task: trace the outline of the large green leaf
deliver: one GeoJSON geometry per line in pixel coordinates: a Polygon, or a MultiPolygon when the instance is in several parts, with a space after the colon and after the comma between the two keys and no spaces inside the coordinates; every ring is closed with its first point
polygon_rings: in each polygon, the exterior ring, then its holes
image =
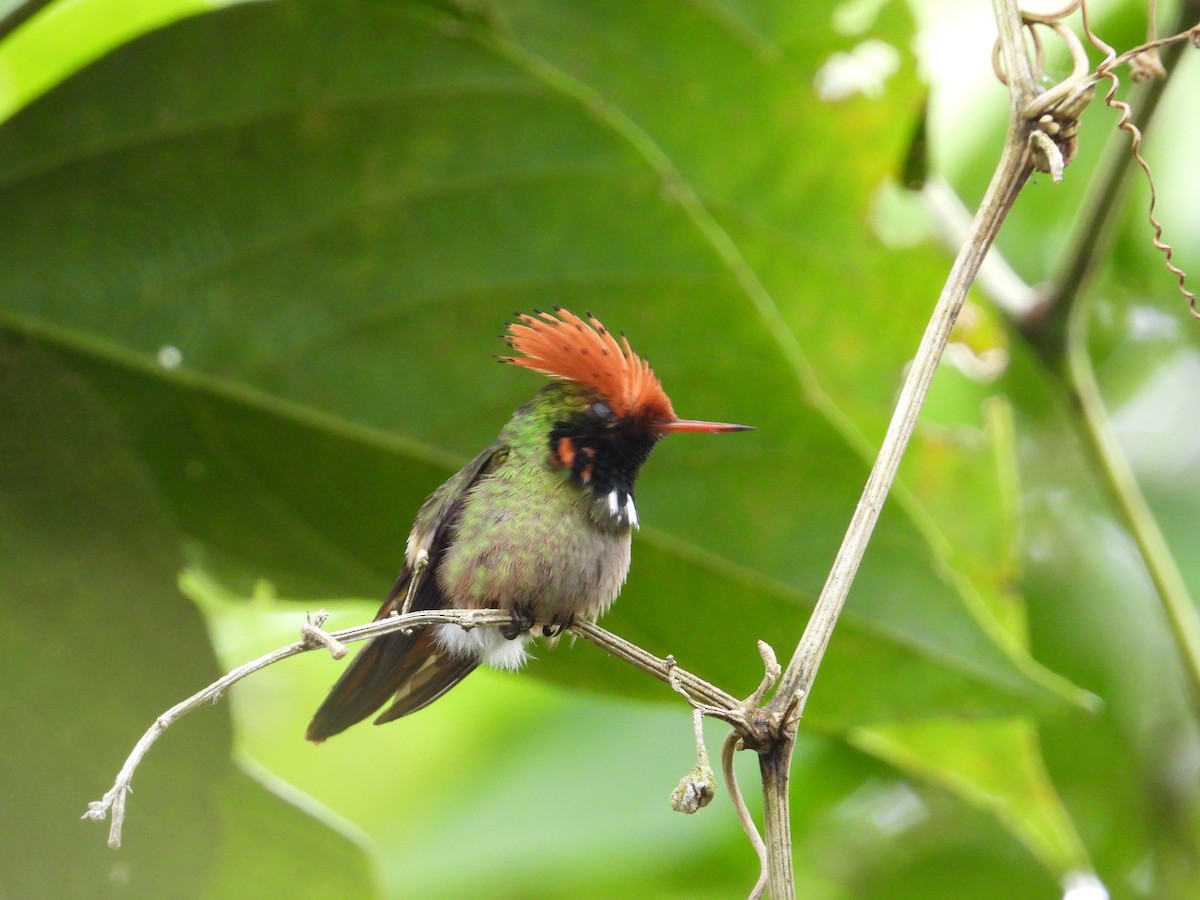
{"type": "MultiPolygon", "coordinates": [[[[537,381],[488,364],[510,310],[557,304],[593,309],[653,359],[682,414],[753,422],[760,431],[726,439],[677,438],[660,448],[638,489],[644,522],[629,589],[605,624],[736,691],[748,691],[760,675],[752,641],[763,636],[786,655],[800,631],[865,475],[868,457],[945,266],[930,250],[883,250],[866,228],[874,193],[900,152],[919,93],[907,57],[880,102],[818,103],[811,84],[819,64],[869,35],[903,48],[912,34],[900,4],[888,4],[870,33],[836,34],[830,3],[652,5],[268,3],[193,19],[154,33],[84,71],[0,129],[0,202],[16,226],[0,232],[0,328],[31,339],[105,404],[152,493],[180,529],[163,538],[173,555],[240,589],[265,576],[284,597],[379,596],[390,583],[412,515],[423,496],[488,439],[537,381]]],[[[889,742],[873,753],[987,808],[970,765],[1015,751],[1036,770],[1029,743],[990,739],[988,727],[922,757],[923,725],[886,724],[936,715],[1039,714],[1081,695],[1033,664],[1024,649],[1009,408],[988,395],[1023,390],[1016,380],[985,390],[942,372],[902,488],[890,503],[809,705],[804,728],[881,727],[889,742]]],[[[479,891],[474,868],[458,868],[457,834],[486,841],[506,814],[542,845],[569,853],[585,817],[592,868],[564,858],[560,877],[590,873],[598,896],[626,885],[610,865],[648,847],[672,858],[684,840],[606,781],[605,803],[560,819],[551,799],[520,795],[585,742],[593,760],[645,753],[636,739],[678,716],[577,697],[560,708],[535,683],[523,702],[483,674],[421,717],[386,730],[359,729],[322,750],[296,755],[305,712],[337,669],[313,658],[282,713],[277,693],[245,687],[238,745],[368,828],[381,846],[390,890],[479,891]],[[471,778],[446,777],[448,757],[473,765],[471,778]],[[366,808],[347,796],[375,791],[366,808]]],[[[926,795],[941,828],[968,820],[976,835],[918,859],[925,836],[883,834],[869,876],[829,876],[839,866],[856,869],[867,815],[845,816],[832,796],[827,815],[795,830],[810,888],[831,891],[826,876],[863,897],[891,865],[884,895],[927,893],[932,875],[953,894],[978,868],[1005,885],[1048,885],[1024,870],[1006,880],[1012,849],[974,819],[926,795]],[[843,828],[824,876],[818,858],[843,828]]],[[[212,884],[226,894],[254,860],[262,884],[282,870],[282,855],[257,849],[300,843],[366,891],[354,848],[324,841],[306,818],[267,828],[282,812],[238,774],[217,797],[226,820],[212,884]]],[[[1030,780],[1008,791],[1004,816],[1055,870],[1081,861],[1056,801],[1030,780]]],[[[553,681],[670,699],[667,691],[582,645],[544,653],[532,670],[553,681]]],[[[814,783],[833,779],[852,799],[884,775],[856,771],[845,748],[796,769],[801,817],[814,783]]],[[[1070,767],[1074,717],[1051,735],[1052,774],[1070,784],[1072,810],[1090,818],[1078,795],[1096,786],[1098,766],[1070,767]]],[[[504,874],[486,893],[528,895],[528,859],[500,851],[479,864],[504,874]]],[[[752,876],[737,836],[727,882],[668,875],[660,891],[727,890],[752,876]]],[[[228,634],[255,618],[205,610],[228,634]]],[[[1044,603],[1055,580],[1036,567],[1029,588],[1044,603]]],[[[1046,239],[1035,214],[1020,221],[1030,242],[1046,239]]],[[[339,626],[369,613],[371,601],[346,607],[339,626]]],[[[668,779],[641,769],[632,794],[668,779]]],[[[1102,758],[1120,765],[1112,740],[1102,758]]]]}
{"type": "Polygon", "coordinates": [[[121,851],[105,847],[106,826],[78,821],[88,802],[107,790],[134,742],[158,714],[215,677],[216,667],[203,622],[174,584],[181,561],[179,535],[110,409],[89,384],[31,346],[5,338],[0,345],[0,550],[0,607],[9,633],[5,653],[0,654],[0,716],[7,723],[0,778],[8,812],[0,831],[0,892],[11,897],[185,897],[218,895],[231,865],[245,883],[269,879],[274,888],[301,897],[314,884],[359,893],[369,882],[363,855],[294,806],[283,804],[236,769],[229,757],[229,720],[224,712],[201,711],[163,736],[135,777],[121,851]],[[306,844],[328,864],[318,879],[294,866],[295,849],[306,844]],[[254,858],[247,860],[238,843],[253,830],[254,858]]]}
{"type": "Polygon", "coordinates": [[[10,812],[0,836],[5,894],[77,896],[119,894],[127,883],[142,896],[167,895],[176,876],[202,885],[217,853],[213,785],[229,775],[227,717],[211,716],[163,742],[158,760],[137,777],[126,838],[131,847],[117,857],[104,846],[105,827],[78,822],[88,802],[106,791],[135,739],[157,714],[215,675],[215,664],[199,617],[173,589],[179,549],[152,488],[90,387],[29,348],[7,339],[0,346],[0,417],[5,425],[0,457],[0,602],[13,639],[1,658],[3,718],[9,724],[0,775],[10,812]]]}
{"type": "MultiPolygon", "coordinates": [[[[534,381],[486,369],[494,332],[509,308],[560,303],[599,310],[653,358],[683,413],[753,422],[761,430],[741,438],[674,440],[659,451],[642,488],[644,532],[630,586],[610,625],[735,687],[756,681],[752,638],[766,637],[786,652],[801,627],[865,474],[856,428],[818,389],[817,370],[867,422],[893,386],[908,344],[880,337],[878,353],[854,353],[846,335],[859,329],[868,301],[813,302],[836,291],[837,274],[791,265],[787,284],[775,236],[786,231],[798,260],[845,252],[847,222],[859,215],[880,154],[855,156],[853,173],[836,146],[784,154],[788,133],[802,125],[811,89],[803,73],[826,45],[793,45],[790,38],[816,35],[792,16],[738,24],[712,7],[640,14],[595,30],[587,6],[532,8],[475,23],[420,5],[283,3],[234,8],[157,31],[92,66],[16,116],[0,134],[0,201],[22,225],[0,236],[0,289],[6,322],[53,344],[122,411],[175,514],[204,553],[312,596],[347,587],[382,594],[418,497],[491,436],[534,381]],[[823,158],[830,174],[826,223],[808,222],[823,158]],[[693,131],[736,124],[729,144],[699,148],[693,131]],[[754,265],[789,303],[777,308],[751,272],[754,265]]],[[[893,504],[886,512],[808,716],[826,727],[939,712],[1006,713],[1059,706],[1066,691],[1001,635],[960,580],[942,578],[926,521],[893,504]]],[[[895,121],[860,108],[820,112],[820,126],[886,141],[895,121]]],[[[583,652],[553,655],[557,676],[612,686],[631,679],[583,652]]],[[[917,330],[891,298],[885,320],[908,333],[917,330]]],[[[870,256],[880,274],[906,257],[870,256]]]]}
{"type": "Polygon", "coordinates": [[[969,797],[974,805],[991,810],[1042,860],[1048,869],[1063,878],[1088,871],[1089,865],[1085,850],[1042,765],[1036,733],[1026,721],[999,721],[967,724],[956,720],[941,720],[858,729],[850,735],[850,741],[859,748],[923,778],[969,797]]]}
{"type": "Polygon", "coordinates": [[[251,763],[242,760],[243,771],[237,771],[219,787],[221,850],[204,896],[236,898],[269,896],[281,892],[295,898],[326,898],[332,896],[371,897],[380,893],[379,879],[372,870],[376,863],[368,854],[369,846],[359,833],[332,819],[324,809],[314,809],[309,799],[251,763]]]}
{"type": "Polygon", "coordinates": [[[7,27],[14,23],[13,12],[23,24],[6,34],[0,53],[0,120],[4,119],[71,73],[115,47],[152,28],[163,25],[186,14],[204,11],[212,5],[204,0],[122,0],[119,15],[113,15],[113,7],[105,0],[80,0],[70,3],[47,3],[36,0],[4,0],[0,5],[0,13],[7,27]],[[39,8],[33,19],[25,19],[35,6],[39,8]]]}

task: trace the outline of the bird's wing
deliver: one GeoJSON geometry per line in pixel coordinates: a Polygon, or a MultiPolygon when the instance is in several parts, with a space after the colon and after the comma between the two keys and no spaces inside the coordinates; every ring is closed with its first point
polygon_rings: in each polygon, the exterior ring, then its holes
{"type": "MultiPolygon", "coordinates": [[[[469,674],[479,662],[474,659],[454,656],[443,651],[428,628],[417,628],[408,634],[398,631],[372,639],[337,680],[309,724],[306,738],[318,743],[371,715],[394,696],[394,703],[375,722],[382,723],[417,710],[434,701],[469,674]]],[[[502,464],[508,449],[498,442],[491,445],[435,491],[422,505],[410,536],[406,560],[396,582],[376,616],[376,621],[399,611],[405,605],[419,551],[424,550],[429,560],[417,582],[410,610],[445,608],[446,603],[435,576],[470,487],[502,464]]]]}

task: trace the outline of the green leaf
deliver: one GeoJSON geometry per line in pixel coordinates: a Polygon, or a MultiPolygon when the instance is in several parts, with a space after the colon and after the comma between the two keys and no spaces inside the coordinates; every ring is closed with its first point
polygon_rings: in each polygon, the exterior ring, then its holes
{"type": "MultiPolygon", "coordinates": [[[[866,473],[857,430],[817,383],[816,370],[866,422],[893,388],[908,342],[874,334],[869,355],[845,346],[870,309],[815,303],[813,284],[832,288],[832,271],[779,282],[776,229],[804,227],[797,240],[838,247],[885,155],[870,151],[828,184],[832,221],[810,224],[767,172],[784,165],[783,185],[810,186],[822,162],[813,152],[782,160],[767,152],[795,128],[859,129],[862,142],[903,132],[875,108],[797,119],[811,88],[794,66],[837,44],[792,45],[814,33],[781,6],[764,20],[732,22],[714,8],[642,13],[639,25],[594,32],[585,7],[526,9],[495,22],[466,22],[416,4],[252,4],[181,22],[123,48],[27,108],[0,132],[0,199],[23,223],[0,238],[0,291],[8,323],[53,343],[122,411],[175,514],[206,557],[275,581],[287,595],[383,594],[418,499],[489,438],[535,383],[517,373],[487,374],[494,333],[510,308],[560,303],[593,308],[637,338],[686,414],[751,421],[760,431],[746,437],[670,441],[657,455],[641,487],[645,531],[630,584],[609,625],[734,687],[758,681],[753,639],[765,637],[786,654],[801,628],[866,473]],[[622,41],[654,41],[632,59],[657,59],[671,76],[610,65],[622,41]],[[689,140],[697,127],[717,127],[723,115],[742,123],[736,143],[718,149],[689,140]],[[793,302],[776,310],[753,267],[793,302]],[[688,86],[686,109],[668,99],[668,82],[688,86]],[[721,621],[721,629],[684,628],[685,621],[721,621]]],[[[970,589],[938,574],[940,543],[903,497],[886,510],[808,716],[822,728],[939,713],[998,714],[1055,709],[1080,696],[1038,667],[994,625],[970,589]]],[[[631,679],[594,654],[553,654],[554,676],[629,689],[631,679]]],[[[881,278],[904,260],[864,255],[881,278]]],[[[891,299],[886,322],[916,332],[891,299]]]]}
{"type": "Polygon", "coordinates": [[[244,759],[240,764],[251,773],[236,772],[222,783],[219,797],[222,829],[221,852],[208,890],[211,897],[268,897],[286,887],[288,897],[327,898],[331,896],[369,897],[381,894],[369,867],[368,847],[360,834],[335,820],[324,810],[315,808],[306,796],[244,759]]]}
{"type": "MultiPolygon", "coordinates": [[[[1028,599],[1030,637],[1042,657],[1100,696],[1105,701],[1098,717],[1076,722],[1044,722],[1041,727],[1042,749],[1048,772],[1087,845],[1098,872],[1109,886],[1136,877],[1150,852],[1158,862],[1144,876],[1149,892],[1165,896],[1189,896],[1197,890],[1196,872],[1190,863],[1200,802],[1194,779],[1176,775],[1200,750],[1194,698],[1163,612],[1130,538],[1120,522],[1081,442],[1068,400],[1059,393],[1038,386],[1036,364],[1023,354],[1016,356],[1007,380],[1024,399],[1017,424],[1025,436],[1020,455],[1023,485],[1024,592],[1028,599]]],[[[1195,446],[1194,422],[1170,414],[1162,399],[1142,398],[1124,413],[1155,423],[1149,431],[1159,448],[1195,446]]],[[[1176,355],[1163,352],[1158,377],[1172,378],[1176,355]]],[[[1188,479],[1175,486],[1175,493],[1186,503],[1188,479]]],[[[1188,456],[1167,455],[1171,469],[1188,456]]],[[[1185,571],[1196,573],[1186,554],[1181,557],[1185,571]]],[[[1168,514],[1162,521],[1174,530],[1179,527],[1168,514]]]]}
{"type": "Polygon", "coordinates": [[[0,757],[0,783],[9,813],[0,829],[0,887],[7,896],[213,896],[235,865],[240,879],[256,878],[297,897],[318,883],[356,891],[366,884],[363,856],[293,805],[285,805],[237,771],[230,759],[229,719],[223,710],[200,710],[162,736],[135,775],[120,851],[105,847],[108,825],[79,822],[88,802],[104,794],[136,741],[157,715],[215,678],[217,669],[203,621],[174,585],[181,562],[180,536],[112,411],[88,383],[27,342],[0,340],[0,416],[5,436],[0,443],[0,607],[10,634],[0,661],[0,716],[8,725],[9,745],[0,757]],[[306,843],[324,848],[321,855],[336,867],[318,876],[295,865],[295,852],[306,843]],[[239,843],[252,828],[255,834],[252,866],[239,843]]]}
{"type": "MultiPolygon", "coordinates": [[[[394,575],[412,515],[425,495],[490,438],[537,382],[488,363],[510,310],[557,304],[594,309],[652,359],[682,414],[751,422],[759,431],[730,438],[677,438],[661,446],[638,488],[643,521],[630,585],[606,625],[735,691],[748,692],[761,675],[753,641],[766,637],[785,658],[799,635],[866,474],[866,464],[946,264],[931,249],[884,249],[866,223],[908,140],[920,89],[906,53],[880,99],[819,103],[811,86],[822,63],[869,37],[905,49],[913,36],[903,6],[891,3],[853,34],[828,28],[836,3],[641,5],[619,14],[590,3],[458,4],[293,2],[237,7],[151,33],[75,76],[0,129],[0,201],[17,227],[0,230],[0,330],[27,338],[104,405],[130,459],[152,496],[165,547],[223,584],[246,591],[264,576],[289,598],[380,597],[394,575]]],[[[1043,715],[1088,698],[1036,665],[1025,651],[1009,407],[943,373],[902,485],[890,501],[814,692],[804,728],[888,736],[871,751],[976,803],[991,786],[970,762],[1008,753],[1037,771],[1033,749],[993,723],[956,727],[963,740],[924,757],[929,716],[1043,715]]],[[[296,663],[312,675],[271,674],[237,691],[239,747],[365,826],[384,848],[386,885],[457,894],[480,887],[459,862],[457,836],[487,841],[507,814],[543,846],[561,848],[561,878],[582,871],[572,854],[584,813],[597,893],[640,846],[672,859],[683,839],[648,813],[617,834],[604,823],[629,807],[628,784],[603,783],[604,803],[570,809],[519,793],[587,745],[590,786],[611,758],[646,758],[635,735],[676,726],[675,715],[574,694],[567,705],[546,682],[669,699],[670,693],[583,645],[547,651],[517,689],[482,673],[411,725],[355,730],[316,757],[296,751],[304,717],[336,670],[324,659],[296,663]],[[443,771],[457,760],[475,766],[460,782],[443,771]],[[334,786],[375,795],[358,807],[334,786]],[[296,692],[280,712],[278,677],[296,692]]],[[[210,883],[229,893],[245,870],[265,884],[287,873],[283,849],[297,842],[347,878],[324,886],[358,893],[371,889],[355,849],[262,793],[251,803],[245,776],[231,771],[214,802],[224,817],[210,883]]],[[[1031,778],[1006,785],[1006,823],[1060,871],[1069,831],[1031,778]]],[[[916,886],[969,884],[977,846],[944,851],[945,867],[880,854],[875,872],[908,865],[916,886]]],[[[830,870],[857,864],[858,833],[845,835],[825,875],[815,862],[804,877],[843,884],[830,870]]],[[[848,751],[795,773],[810,783],[855,770],[848,751]]],[[[518,884],[530,861],[499,847],[486,864],[518,884]]],[[[662,750],[661,770],[639,769],[633,792],[651,792],[678,753],[662,750]]],[[[834,814],[797,836],[820,852],[834,814]]],[[[747,865],[742,844],[727,883],[744,889],[747,865]]],[[[37,515],[21,509],[12,521],[38,541],[37,515]]],[[[111,530],[123,520],[98,509],[91,526],[111,530]]],[[[369,615],[372,602],[347,608],[339,625],[369,615]]],[[[679,873],[676,889],[696,895],[698,880],[679,873]]],[[[978,865],[995,874],[1010,847],[978,865]]]]}
{"type": "MultiPolygon", "coordinates": [[[[0,81],[0,121],[77,69],[133,37],[187,14],[204,11],[212,5],[204,0],[121,0],[120,15],[114,15],[110,0],[78,0],[68,4],[43,2],[44,9],[6,36],[0,46],[0,69],[4,76],[0,81]]],[[[0,9],[6,19],[19,7],[36,5],[22,0],[3,0],[0,9]]]]}
{"type": "Polygon", "coordinates": [[[5,435],[0,444],[0,603],[9,637],[0,660],[0,715],[7,724],[7,746],[0,758],[0,784],[8,813],[0,830],[0,887],[10,896],[199,896],[218,855],[216,790],[230,774],[228,718],[220,714],[200,715],[161,739],[153,760],[137,773],[121,852],[106,848],[107,824],[80,823],[81,813],[108,789],[127,754],[154,717],[215,676],[216,668],[200,617],[174,588],[179,549],[155,492],[99,397],[84,383],[31,348],[6,339],[0,342],[0,415],[5,435]]]}
{"type": "Polygon", "coordinates": [[[1061,878],[1091,870],[1079,837],[1043,767],[1036,733],[1028,721],[961,722],[956,719],[859,728],[848,735],[851,744],[912,774],[963,796],[970,803],[993,812],[1049,869],[1061,878]]]}

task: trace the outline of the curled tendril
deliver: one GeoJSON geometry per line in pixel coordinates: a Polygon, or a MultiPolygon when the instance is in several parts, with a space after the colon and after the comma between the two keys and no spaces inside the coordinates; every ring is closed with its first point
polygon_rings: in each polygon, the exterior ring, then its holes
{"type": "MultiPolygon", "coordinates": [[[[1044,53],[1037,26],[1051,29],[1064,41],[1071,53],[1074,69],[1073,74],[1031,100],[1024,111],[1026,117],[1052,136],[1075,120],[1090,101],[1096,85],[1103,79],[1110,83],[1103,102],[1119,115],[1117,127],[1130,135],[1132,156],[1145,175],[1150,189],[1147,216],[1153,230],[1153,246],[1164,255],[1164,265],[1176,278],[1178,291],[1188,302],[1190,315],[1200,318],[1195,294],[1187,288],[1185,272],[1172,262],[1173,248],[1162,239],[1163,228],[1156,215],[1157,193],[1150,166],[1141,153],[1142,133],[1132,121],[1132,108],[1116,96],[1120,83],[1114,70],[1123,64],[1143,65],[1134,72],[1146,72],[1146,63],[1154,63],[1146,56],[1155,54],[1159,48],[1186,38],[1200,49],[1200,25],[1166,38],[1157,38],[1152,0],[1146,43],[1119,55],[1091,29],[1086,0],[1072,0],[1060,9],[1045,13],[1022,12],[1022,22],[1030,34],[1035,56],[1032,70],[1036,78],[1044,69],[1044,53]],[[1085,36],[1105,57],[1092,72],[1081,40],[1061,21],[1076,11],[1080,12],[1085,36]]],[[[993,65],[998,79],[1005,84],[1009,83],[1001,65],[998,41],[993,50],[993,65]]],[[[1062,164],[1069,162],[1069,153],[1062,164]]]]}
{"type": "MultiPolygon", "coordinates": [[[[1121,83],[1112,69],[1139,53],[1149,49],[1155,49],[1164,42],[1155,40],[1142,47],[1118,57],[1114,49],[1091,30],[1085,3],[1080,5],[1084,32],[1088,40],[1106,56],[1096,67],[1096,75],[1109,81],[1109,88],[1104,97],[1105,104],[1119,114],[1117,127],[1130,135],[1130,149],[1134,159],[1145,175],[1149,186],[1150,194],[1147,216],[1153,231],[1152,243],[1163,254],[1165,267],[1175,276],[1179,293],[1188,301],[1190,314],[1196,318],[1200,318],[1195,294],[1187,288],[1185,272],[1172,262],[1173,247],[1162,239],[1163,228],[1156,216],[1157,197],[1154,179],[1149,164],[1141,154],[1142,134],[1139,128],[1131,122],[1132,110],[1127,103],[1115,97],[1121,83]]],[[[1198,31],[1194,28],[1184,34],[1190,37],[1198,31]]]]}
{"type": "MultiPolygon", "coordinates": [[[[1044,70],[1044,48],[1039,35],[1032,27],[1028,27],[1029,34],[1033,47],[1035,56],[1032,68],[1032,74],[1034,78],[1040,77],[1044,70]]],[[[1002,85],[1008,86],[1008,80],[1002,64],[1001,53],[1001,43],[998,37],[992,47],[992,63],[995,76],[1002,85]]]]}

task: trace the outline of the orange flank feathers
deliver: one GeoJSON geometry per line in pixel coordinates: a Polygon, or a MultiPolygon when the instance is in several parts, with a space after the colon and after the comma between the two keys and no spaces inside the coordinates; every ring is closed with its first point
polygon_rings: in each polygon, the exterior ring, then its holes
{"type": "Polygon", "coordinates": [[[534,315],[518,314],[519,322],[508,325],[507,342],[522,356],[502,357],[503,361],[553,377],[573,381],[591,388],[599,393],[618,417],[647,418],[663,424],[677,421],[672,405],[650,365],[633,352],[623,334],[619,343],[590,312],[586,321],[570,311],[555,307],[555,314],[538,311],[534,315]]]}

